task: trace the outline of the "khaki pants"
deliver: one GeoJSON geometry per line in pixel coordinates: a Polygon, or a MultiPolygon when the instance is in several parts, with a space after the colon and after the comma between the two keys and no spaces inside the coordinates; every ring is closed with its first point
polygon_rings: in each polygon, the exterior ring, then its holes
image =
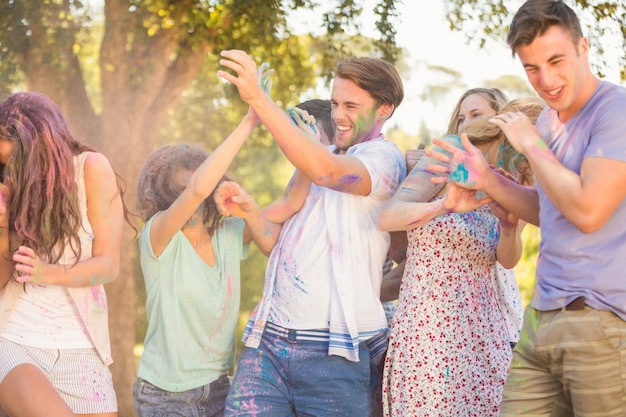
{"type": "Polygon", "coordinates": [[[515,416],[576,417],[626,416],[626,322],[612,312],[596,310],[587,306],[580,310],[571,311],[561,310],[542,312],[528,306],[525,312],[524,325],[519,342],[515,348],[512,362],[504,390],[501,417],[515,416]]]}

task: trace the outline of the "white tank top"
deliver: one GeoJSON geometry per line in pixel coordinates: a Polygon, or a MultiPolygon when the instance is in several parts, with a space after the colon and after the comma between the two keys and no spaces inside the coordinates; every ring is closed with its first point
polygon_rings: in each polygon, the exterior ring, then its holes
{"type": "MultiPolygon", "coordinates": [[[[27,283],[8,319],[7,323],[0,336],[14,342],[25,345],[43,348],[86,348],[94,346],[81,319],[75,304],[66,287],[55,285],[34,285],[27,283]]],[[[91,257],[93,236],[91,226],[87,217],[86,198],[83,168],[88,151],[74,157],[75,178],[77,185],[79,204],[82,220],[82,226],[78,233],[81,241],[81,260],[91,257]]],[[[74,255],[70,248],[66,247],[59,263],[71,266],[74,262],[74,255]]]]}

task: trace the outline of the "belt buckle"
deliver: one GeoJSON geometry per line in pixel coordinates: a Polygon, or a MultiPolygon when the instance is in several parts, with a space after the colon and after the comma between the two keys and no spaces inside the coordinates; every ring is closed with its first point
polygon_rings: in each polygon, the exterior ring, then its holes
{"type": "Polygon", "coordinates": [[[298,337],[297,330],[289,329],[286,336],[288,341],[292,343],[298,341],[298,337]]]}

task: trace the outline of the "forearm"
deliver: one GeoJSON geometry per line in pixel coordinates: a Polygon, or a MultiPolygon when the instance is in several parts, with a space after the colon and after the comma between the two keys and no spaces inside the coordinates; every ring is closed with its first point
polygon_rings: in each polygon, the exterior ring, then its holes
{"type": "Polygon", "coordinates": [[[389,201],[378,216],[378,226],[380,230],[387,231],[398,231],[414,229],[423,225],[438,216],[449,212],[445,209],[443,199],[438,199],[431,202],[422,203],[398,201],[389,201]]]}
{"type": "Polygon", "coordinates": [[[533,171],[546,196],[561,214],[571,223],[584,233],[591,233],[603,227],[621,202],[625,195],[624,184],[626,180],[626,163],[608,158],[584,158],[578,174],[562,165],[548,149],[541,158],[536,156],[529,159],[533,171]]]}
{"type": "Polygon", "coordinates": [[[270,253],[276,244],[283,225],[267,220],[260,209],[251,213],[247,216],[244,219],[246,226],[244,232],[244,243],[253,240],[259,249],[266,255],[270,253]]]}
{"type": "Polygon", "coordinates": [[[298,210],[298,208],[291,206],[287,198],[283,196],[269,205],[263,209],[263,213],[267,220],[273,223],[278,224],[282,224],[295,214],[298,210]]]}
{"type": "Polygon", "coordinates": [[[309,193],[311,182],[306,176],[297,170],[288,185],[283,196],[263,209],[263,214],[268,221],[275,223],[282,224],[302,208],[309,193]]]}
{"type": "Polygon", "coordinates": [[[528,223],[539,226],[539,200],[537,190],[533,187],[523,186],[491,170],[485,181],[485,186],[483,190],[485,192],[503,207],[511,213],[528,223]]]}
{"type": "Polygon", "coordinates": [[[214,189],[219,181],[227,171],[229,166],[251,133],[257,125],[257,120],[248,113],[241,121],[233,131],[209,156],[194,173],[190,181],[188,186],[192,192],[197,195],[200,201],[204,200],[214,189]]]}
{"type": "Polygon", "coordinates": [[[514,227],[504,227],[500,226],[500,235],[496,250],[496,256],[498,261],[504,268],[509,269],[514,267],[519,261],[521,257],[523,249],[523,244],[521,236],[521,229],[518,223],[514,227]]]}
{"type": "Polygon", "coordinates": [[[119,260],[116,261],[109,257],[103,255],[101,256],[95,256],[81,261],[74,265],[68,264],[49,264],[45,266],[44,279],[44,283],[69,287],[89,287],[97,285],[109,283],[116,279],[119,273],[119,260]]]}
{"type": "Polygon", "coordinates": [[[332,154],[327,150],[325,146],[309,137],[291,121],[288,115],[273,102],[266,94],[257,96],[249,102],[280,148],[288,160],[300,171],[308,178],[313,179],[324,177],[325,173],[320,171],[320,167],[324,166],[323,161],[331,158],[332,154]]]}

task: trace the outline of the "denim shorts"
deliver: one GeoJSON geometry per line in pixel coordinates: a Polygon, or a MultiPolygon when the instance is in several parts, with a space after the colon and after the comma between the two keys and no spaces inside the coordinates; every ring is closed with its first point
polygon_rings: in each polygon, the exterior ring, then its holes
{"type": "Polygon", "coordinates": [[[172,416],[191,417],[220,417],[224,415],[224,409],[225,401],[230,385],[228,376],[224,375],[207,385],[180,392],[172,392],[161,389],[142,379],[138,378],[134,386],[133,395],[136,417],[168,417],[172,416]]]}
{"type": "Polygon", "coordinates": [[[226,403],[226,416],[251,416],[274,417],[302,416],[365,417],[372,416],[373,410],[372,371],[377,378],[377,370],[370,358],[369,351],[364,342],[359,345],[360,362],[353,362],[339,356],[328,354],[329,341],[298,340],[298,336],[292,337],[293,330],[286,330],[286,335],[280,335],[276,332],[269,332],[266,328],[258,348],[246,348],[241,356],[226,403]]]}

